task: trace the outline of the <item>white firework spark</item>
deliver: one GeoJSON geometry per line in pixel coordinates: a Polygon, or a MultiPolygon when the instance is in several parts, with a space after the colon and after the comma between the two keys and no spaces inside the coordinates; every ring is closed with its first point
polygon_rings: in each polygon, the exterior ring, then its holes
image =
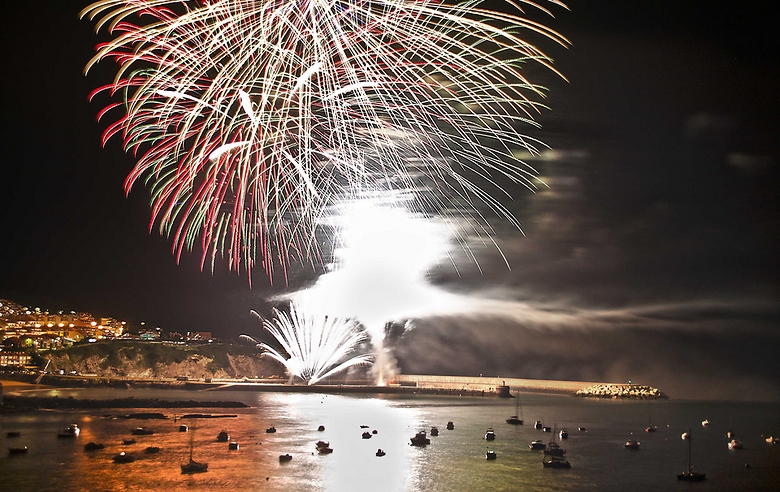
{"type": "Polygon", "coordinates": [[[355,366],[372,364],[373,358],[370,354],[353,355],[357,346],[369,338],[366,333],[355,320],[305,312],[297,302],[291,302],[289,314],[273,308],[274,318],[270,320],[264,318],[254,311],[251,312],[262,320],[264,328],[272,335],[281,346],[283,351],[277,349],[248,335],[241,335],[241,337],[252,341],[265,350],[269,356],[283,364],[290,375],[298,377],[312,385],[323,379],[355,366]]]}

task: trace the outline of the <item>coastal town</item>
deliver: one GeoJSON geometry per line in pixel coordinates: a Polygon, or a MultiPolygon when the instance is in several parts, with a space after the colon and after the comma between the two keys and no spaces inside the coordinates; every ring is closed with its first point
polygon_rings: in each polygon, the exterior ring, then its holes
{"type": "Polygon", "coordinates": [[[11,368],[35,370],[40,369],[40,359],[37,354],[69,348],[76,344],[115,340],[134,341],[155,341],[177,344],[209,342],[213,340],[211,332],[192,332],[182,333],[166,331],[159,327],[148,327],[144,321],[136,327],[131,327],[127,321],[105,316],[97,316],[88,312],[66,311],[62,310],[54,312],[38,307],[30,307],[11,300],[0,299],[0,369],[11,368]]]}

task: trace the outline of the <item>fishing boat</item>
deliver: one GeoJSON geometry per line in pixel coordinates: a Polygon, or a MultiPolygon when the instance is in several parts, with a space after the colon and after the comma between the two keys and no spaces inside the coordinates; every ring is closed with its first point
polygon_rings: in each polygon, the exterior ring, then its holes
{"type": "Polygon", "coordinates": [[[520,406],[519,390],[515,394],[516,406],[516,410],[515,415],[510,416],[509,418],[505,420],[507,424],[516,425],[523,425],[522,410],[520,406]]]}
{"type": "Polygon", "coordinates": [[[364,439],[368,439],[372,438],[372,434],[369,432],[367,431],[362,433],[362,438],[364,439]]]}
{"type": "Polygon", "coordinates": [[[185,424],[183,424],[179,426],[179,432],[187,432],[188,430],[188,426],[185,424]]]}
{"type": "Polygon", "coordinates": [[[541,421],[537,420],[536,422],[535,420],[534,427],[536,429],[542,429],[543,427],[543,425],[541,421]]]}
{"type": "Polygon", "coordinates": [[[424,446],[430,444],[430,440],[427,436],[426,431],[419,431],[415,436],[410,439],[413,446],[424,446]]]}
{"type": "Polygon", "coordinates": [[[80,433],[80,429],[76,423],[70,425],[66,428],[58,432],[58,438],[70,438],[77,437],[80,433]]]}
{"type": "Polygon", "coordinates": [[[239,445],[237,442],[233,441],[229,443],[228,450],[234,451],[239,450],[239,445]]]}
{"type": "Polygon", "coordinates": [[[454,423],[452,421],[448,421],[447,426],[446,425],[447,430],[454,430],[454,423]]]}
{"type": "Polygon", "coordinates": [[[431,428],[430,435],[435,437],[439,435],[439,431],[437,427],[436,428],[435,426],[431,428]]]}
{"type": "Polygon", "coordinates": [[[559,433],[559,438],[562,439],[568,439],[569,436],[567,430],[565,429],[561,429],[561,430],[559,433]]]}
{"type": "Polygon", "coordinates": [[[690,428],[688,432],[683,434],[683,439],[688,441],[687,459],[686,466],[686,471],[683,472],[677,475],[677,479],[681,481],[701,481],[705,480],[705,473],[701,473],[693,471],[694,465],[691,464],[691,451],[692,443],[691,432],[690,428]]]}
{"type": "Polygon", "coordinates": [[[495,440],[496,436],[494,431],[492,428],[488,428],[486,432],[484,437],[486,441],[491,441],[495,440]]]}
{"type": "Polygon", "coordinates": [[[486,460],[495,460],[497,459],[497,455],[495,451],[489,450],[486,453],[486,460]]]}
{"type": "Polygon", "coordinates": [[[272,426],[272,427],[266,429],[266,433],[275,433],[277,431],[275,427],[272,426]]]}
{"type": "Polygon", "coordinates": [[[386,452],[380,448],[379,448],[376,453],[376,454],[377,457],[381,457],[386,455],[386,452]]]}
{"type": "Polygon", "coordinates": [[[190,432],[190,446],[189,459],[188,463],[180,465],[181,473],[185,474],[206,472],[208,468],[208,463],[201,463],[194,461],[193,457],[194,441],[195,428],[193,424],[192,432],[190,432]]]}

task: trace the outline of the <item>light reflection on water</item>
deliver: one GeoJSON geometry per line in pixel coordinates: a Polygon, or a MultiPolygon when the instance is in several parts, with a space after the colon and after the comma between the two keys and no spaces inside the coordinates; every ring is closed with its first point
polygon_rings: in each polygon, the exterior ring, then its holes
{"type": "Polygon", "coordinates": [[[764,444],[761,434],[780,434],[780,415],[777,405],[685,402],[621,402],[585,400],[564,396],[523,394],[525,426],[508,426],[503,420],[515,411],[513,401],[493,399],[403,396],[379,397],[286,393],[208,392],[91,389],[87,390],[57,390],[58,397],[105,398],[159,398],[185,400],[240,400],[252,406],[245,409],[138,409],[49,412],[0,416],[0,448],[30,446],[27,456],[0,455],[0,490],[45,490],[156,490],[381,491],[619,490],[634,487],[644,490],[669,490],[679,487],[674,476],[684,467],[685,445],[679,438],[679,430],[694,426],[697,461],[709,480],[697,488],[704,490],[759,490],[780,478],[780,447],[764,444]],[[105,414],[116,414],[159,411],[172,417],[186,413],[237,414],[235,419],[199,419],[194,426],[194,459],[210,464],[207,474],[182,475],[178,465],[188,460],[190,433],[181,433],[173,419],[141,421],[106,418],[105,414]],[[541,455],[526,448],[531,439],[550,437],[530,425],[537,419],[569,429],[571,438],[564,443],[572,470],[548,470],[541,468],[541,455]],[[408,439],[419,430],[429,431],[431,426],[437,426],[441,433],[425,448],[410,447],[408,439]],[[742,454],[728,451],[724,434],[731,426],[745,444],[742,454]],[[82,426],[82,434],[77,439],[56,439],[57,430],[73,421],[82,426]],[[495,427],[498,438],[488,446],[499,454],[497,461],[485,461],[486,442],[483,438],[486,427],[495,427]],[[156,430],[152,436],[135,436],[137,443],[126,447],[120,442],[131,437],[130,430],[141,425],[156,430]],[[216,442],[216,435],[225,428],[241,449],[229,452],[227,443],[216,442]],[[124,450],[138,458],[133,464],[113,464],[111,456],[124,450]],[[329,442],[335,453],[319,456],[313,443],[321,439],[329,442]],[[642,450],[628,453],[622,445],[629,437],[642,441],[642,450]],[[105,451],[84,452],[83,445],[90,441],[106,443],[105,451]],[[660,431],[652,435],[642,432],[651,419],[660,431]],[[151,445],[162,448],[159,454],[145,455],[142,450],[151,445]],[[23,437],[13,439],[5,437],[8,430],[20,430],[23,437]],[[699,423],[706,415],[715,424],[703,430],[699,423]],[[292,462],[280,463],[277,456],[288,453],[294,457],[292,462]],[[362,432],[376,429],[378,434],[363,440],[362,432]],[[386,457],[375,457],[377,447],[386,450],[386,457]],[[448,420],[455,421],[455,430],[445,430],[448,420]],[[279,430],[272,435],[264,431],[273,425],[279,430]],[[577,433],[577,426],[587,426],[588,433],[577,433]]]}

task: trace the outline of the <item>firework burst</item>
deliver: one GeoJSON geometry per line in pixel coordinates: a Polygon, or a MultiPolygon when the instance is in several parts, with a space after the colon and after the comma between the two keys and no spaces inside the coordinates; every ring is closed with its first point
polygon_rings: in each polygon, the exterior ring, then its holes
{"type": "Polygon", "coordinates": [[[241,337],[252,341],[265,350],[271,357],[284,365],[290,375],[298,377],[312,385],[323,379],[352,367],[360,365],[369,365],[374,358],[370,355],[352,355],[359,344],[369,339],[366,333],[354,320],[317,314],[307,313],[298,303],[292,302],[289,314],[273,308],[274,318],[270,320],[264,318],[254,311],[251,312],[263,321],[263,326],[276,340],[283,347],[281,351],[248,335],[241,335],[241,337]]]}
{"type": "MultiPolygon", "coordinates": [[[[119,134],[127,151],[137,156],[137,163],[125,182],[127,193],[141,179],[151,190],[152,223],[171,238],[177,258],[200,242],[203,267],[224,254],[231,269],[250,271],[258,262],[269,275],[293,261],[315,261],[319,254],[315,232],[328,208],[360,194],[419,190],[422,179],[430,193],[415,193],[410,207],[442,214],[480,202],[517,225],[515,218],[492,194],[474,183],[469,174],[492,185],[505,179],[535,189],[535,172],[514,156],[519,148],[535,153],[538,142],[517,132],[519,124],[532,123],[544,90],[525,79],[519,68],[530,60],[554,70],[548,57],[521,37],[531,32],[566,46],[569,42],[551,29],[524,17],[521,5],[546,11],[542,5],[523,0],[505,2],[516,14],[488,11],[476,0],[453,4],[429,0],[101,0],[81,12],[113,37],[99,48],[85,70],[108,58],[120,66],[113,82],[92,94],[108,91],[119,100],[99,113],[124,112],[104,132],[104,141],[119,134]]],[[[557,0],[539,1],[564,6],[557,0]]]]}

